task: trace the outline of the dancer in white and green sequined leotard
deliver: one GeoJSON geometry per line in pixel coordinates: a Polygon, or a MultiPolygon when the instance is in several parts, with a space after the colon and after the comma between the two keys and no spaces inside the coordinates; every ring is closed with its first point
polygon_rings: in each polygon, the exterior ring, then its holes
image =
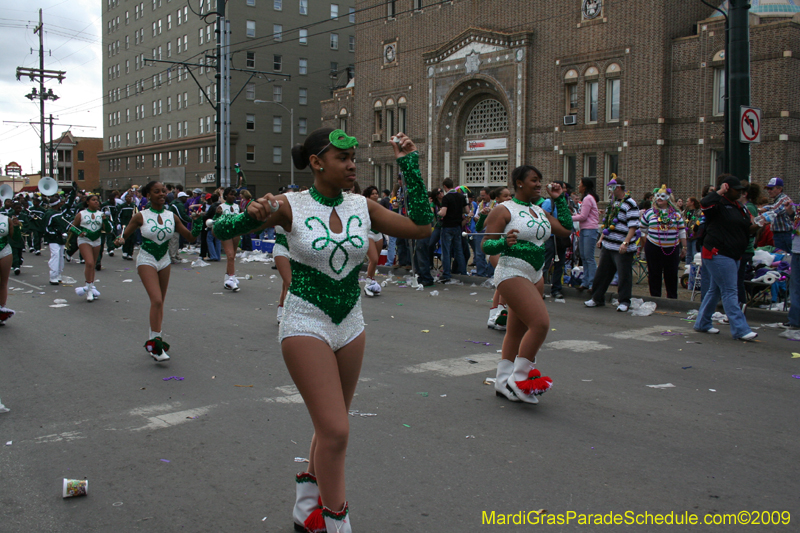
{"type": "Polygon", "coordinates": [[[5,307],[7,302],[8,288],[9,279],[12,262],[11,246],[9,242],[14,230],[11,224],[11,219],[4,214],[0,214],[0,326],[16,312],[5,307]]]}
{"type": "Polygon", "coordinates": [[[302,146],[295,147],[292,153],[297,169],[312,168],[315,185],[310,191],[275,197],[268,195],[249,205],[247,213],[238,217],[223,217],[214,224],[214,235],[223,240],[262,227],[279,225],[285,228],[292,269],[292,279],[280,328],[281,346],[285,362],[310,414],[315,430],[309,454],[309,470],[296,477],[295,530],[352,532],[345,492],[344,463],[349,425],[348,409],[358,381],[365,344],[358,277],[368,247],[370,229],[403,238],[418,239],[430,236],[432,215],[418,165],[419,155],[412,141],[401,133],[392,144],[408,190],[409,218],[403,217],[362,196],[340,192],[351,188],[355,179],[354,149],[358,142],[340,130],[321,129],[311,133],[302,146]],[[316,505],[319,497],[324,507],[316,505]]]}
{"type": "Polygon", "coordinates": [[[75,292],[80,296],[85,296],[88,302],[99,298],[100,293],[95,286],[95,270],[101,247],[101,232],[104,228],[110,230],[111,226],[107,216],[100,209],[100,203],[98,195],[89,195],[85,202],[85,208],[76,215],[70,230],[77,235],[78,247],[85,262],[84,269],[85,287],[76,287],[75,292]]]}

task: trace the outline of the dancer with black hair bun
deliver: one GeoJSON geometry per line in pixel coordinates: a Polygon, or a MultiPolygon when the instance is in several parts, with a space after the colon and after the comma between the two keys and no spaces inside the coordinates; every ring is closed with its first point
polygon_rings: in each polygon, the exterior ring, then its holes
{"type": "MultiPolygon", "coordinates": [[[[162,329],[164,302],[168,287],[171,268],[171,259],[168,253],[170,239],[175,231],[190,242],[194,243],[202,228],[202,224],[194,223],[191,233],[171,210],[164,209],[167,195],[166,187],[161,182],[151,181],[142,188],[142,193],[149,201],[147,208],[134,215],[126,227],[123,235],[117,238],[115,243],[118,247],[134,234],[137,230],[141,229],[142,244],[136,259],[137,270],[150,300],[150,310],[149,317],[150,331],[148,340],[144,346],[148,353],[159,363],[170,359],[167,351],[171,347],[162,339],[162,329]]],[[[191,218],[197,219],[200,214],[194,213],[191,218]]]]}
{"type": "Polygon", "coordinates": [[[292,278],[279,333],[284,360],[310,414],[315,431],[311,444],[308,471],[296,476],[296,502],[293,515],[296,531],[352,533],[345,488],[345,458],[349,433],[349,409],[359,377],[365,346],[364,322],[361,310],[359,276],[361,266],[369,248],[369,233],[371,229],[405,239],[421,239],[430,235],[432,214],[419,168],[419,154],[411,138],[399,132],[391,144],[405,180],[408,193],[408,219],[360,195],[341,193],[354,185],[356,168],[354,158],[358,141],[341,130],[320,129],[311,133],[302,145],[295,146],[291,153],[297,169],[312,168],[314,183],[310,190],[288,195],[267,195],[250,205],[246,213],[235,217],[223,217],[214,225],[214,232],[222,240],[261,228],[280,225],[285,229],[289,247],[292,278]]]}
{"type": "MultiPolygon", "coordinates": [[[[383,246],[383,234],[370,228],[369,240],[367,278],[364,290],[365,294],[370,297],[380,295],[381,291],[381,286],[375,279],[375,274],[383,246]]],[[[379,193],[377,187],[373,186],[369,186],[363,192],[363,196],[375,202],[379,202],[379,193]]]]}
{"type": "MultiPolygon", "coordinates": [[[[12,251],[9,242],[13,236],[15,231],[10,219],[7,215],[0,213],[0,325],[2,325],[15,314],[15,311],[6,307],[8,292],[8,285],[12,262],[12,251]]],[[[2,408],[2,403],[0,403],[0,408],[2,408]]]]}
{"type": "Polygon", "coordinates": [[[78,249],[84,261],[84,267],[85,287],[75,287],[75,291],[78,296],[85,296],[87,301],[92,302],[100,297],[100,293],[95,286],[95,268],[102,246],[102,233],[104,229],[109,232],[113,231],[107,216],[100,211],[100,203],[99,196],[92,194],[87,197],[84,203],[84,209],[78,212],[69,230],[77,236],[78,249]]]}
{"type": "MultiPolygon", "coordinates": [[[[226,273],[225,280],[223,285],[225,289],[237,292],[240,290],[239,284],[235,272],[235,258],[240,238],[237,236],[230,239],[222,240],[221,244],[226,257],[226,273]]],[[[222,216],[238,215],[241,211],[239,205],[235,202],[237,195],[237,190],[231,187],[227,187],[223,192],[223,202],[219,207],[222,216]]]]}
{"type": "Polygon", "coordinates": [[[536,204],[541,195],[542,174],[534,167],[527,165],[515,168],[511,176],[516,194],[512,200],[501,203],[489,214],[486,224],[486,233],[482,245],[486,255],[500,255],[494,277],[495,286],[508,305],[507,329],[502,348],[502,357],[498,365],[495,386],[496,394],[512,401],[521,401],[533,404],[538,403],[538,396],[549,390],[553,381],[534,368],[536,356],[544,341],[549,330],[549,316],[543,298],[543,282],[542,269],[545,258],[545,244],[553,233],[558,236],[569,236],[572,229],[572,218],[559,183],[551,183],[547,189],[557,209],[558,219],[548,214],[536,204]],[[500,238],[490,238],[487,234],[500,235],[500,238]]]}

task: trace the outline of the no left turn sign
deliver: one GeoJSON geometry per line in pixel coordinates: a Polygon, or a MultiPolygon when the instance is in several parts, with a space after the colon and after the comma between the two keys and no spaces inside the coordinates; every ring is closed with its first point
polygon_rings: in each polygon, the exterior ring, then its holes
{"type": "Polygon", "coordinates": [[[741,106],[740,133],[740,142],[745,143],[761,143],[761,109],[752,107],[741,106]]]}

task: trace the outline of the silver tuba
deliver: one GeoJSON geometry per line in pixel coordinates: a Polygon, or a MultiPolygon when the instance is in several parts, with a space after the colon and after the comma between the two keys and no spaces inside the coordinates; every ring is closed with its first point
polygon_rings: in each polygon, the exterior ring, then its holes
{"type": "Polygon", "coordinates": [[[52,196],[58,193],[58,183],[54,178],[50,177],[45,177],[39,180],[38,186],[38,190],[45,196],[52,196]]]}

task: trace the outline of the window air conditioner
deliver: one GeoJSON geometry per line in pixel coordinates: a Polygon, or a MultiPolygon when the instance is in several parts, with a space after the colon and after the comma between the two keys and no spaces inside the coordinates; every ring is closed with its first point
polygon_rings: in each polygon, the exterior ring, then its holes
{"type": "Polygon", "coordinates": [[[563,119],[564,125],[576,125],[577,123],[577,116],[575,115],[565,115],[563,119]]]}
{"type": "Polygon", "coordinates": [[[376,133],[372,135],[372,142],[381,142],[382,140],[382,134],[378,133],[376,133]]]}

